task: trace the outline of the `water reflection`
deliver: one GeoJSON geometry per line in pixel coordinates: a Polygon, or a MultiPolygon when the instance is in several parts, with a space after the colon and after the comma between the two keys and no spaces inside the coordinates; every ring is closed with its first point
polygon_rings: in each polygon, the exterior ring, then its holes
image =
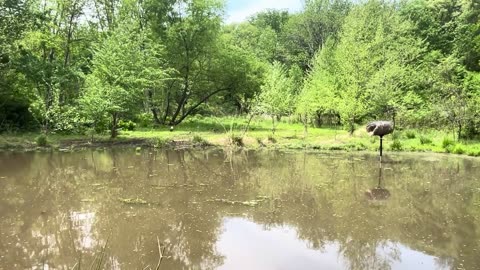
{"type": "MultiPolygon", "coordinates": [[[[327,243],[320,249],[312,249],[308,241],[298,239],[295,228],[287,226],[278,226],[267,229],[252,221],[241,218],[224,218],[223,231],[217,243],[217,250],[226,257],[225,262],[219,269],[248,269],[252,270],[275,269],[346,269],[350,268],[348,258],[343,257],[341,251],[341,245],[335,241],[327,243]]],[[[375,249],[380,259],[372,262],[369,269],[384,269],[388,268],[395,269],[442,269],[443,267],[434,256],[413,250],[399,243],[386,241],[375,249]]]]}
{"type": "Polygon", "coordinates": [[[384,186],[383,168],[383,164],[379,162],[378,177],[378,182],[377,186],[369,189],[365,192],[366,197],[370,200],[373,201],[378,201],[387,200],[391,195],[390,191],[384,186]]]}
{"type": "Polygon", "coordinates": [[[156,151],[150,148],[137,156],[133,150],[116,149],[111,151],[89,151],[73,153],[0,153],[0,269],[70,269],[78,263],[88,268],[103,253],[103,269],[154,269],[158,262],[157,236],[168,255],[163,261],[161,269],[445,269],[479,269],[480,232],[480,162],[476,159],[431,155],[392,155],[394,161],[379,168],[375,154],[336,154],[230,151],[213,150],[197,151],[156,151]]]}

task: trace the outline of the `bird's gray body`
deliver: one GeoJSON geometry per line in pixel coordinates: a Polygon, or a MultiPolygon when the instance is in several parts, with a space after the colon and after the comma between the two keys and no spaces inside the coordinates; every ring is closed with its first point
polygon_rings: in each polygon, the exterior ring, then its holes
{"type": "Polygon", "coordinates": [[[366,129],[369,134],[382,137],[385,135],[387,135],[393,132],[394,128],[393,123],[390,121],[375,121],[368,124],[367,123],[366,129]]]}

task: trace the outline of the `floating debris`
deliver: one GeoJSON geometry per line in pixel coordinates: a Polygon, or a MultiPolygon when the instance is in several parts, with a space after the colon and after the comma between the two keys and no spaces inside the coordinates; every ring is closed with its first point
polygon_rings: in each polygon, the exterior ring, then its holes
{"type": "Polygon", "coordinates": [[[262,199],[257,199],[246,201],[237,201],[225,199],[219,199],[207,200],[207,202],[218,202],[233,205],[252,206],[256,206],[260,203],[266,200],[266,198],[260,198],[262,199]]]}
{"type": "Polygon", "coordinates": [[[134,198],[125,198],[121,199],[118,199],[122,202],[126,204],[148,204],[148,202],[142,199],[138,198],[132,199],[134,198]]]}

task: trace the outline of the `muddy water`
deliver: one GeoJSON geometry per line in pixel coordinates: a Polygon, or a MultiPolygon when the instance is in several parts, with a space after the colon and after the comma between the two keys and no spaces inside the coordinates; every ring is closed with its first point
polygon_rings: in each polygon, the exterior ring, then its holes
{"type": "Polygon", "coordinates": [[[268,152],[233,152],[218,150],[192,151],[140,151],[116,149],[108,151],[89,151],[70,153],[0,153],[0,269],[156,269],[159,262],[159,244],[163,255],[158,269],[480,269],[480,160],[452,156],[413,154],[390,155],[381,168],[374,154],[336,154],[268,152]]]}

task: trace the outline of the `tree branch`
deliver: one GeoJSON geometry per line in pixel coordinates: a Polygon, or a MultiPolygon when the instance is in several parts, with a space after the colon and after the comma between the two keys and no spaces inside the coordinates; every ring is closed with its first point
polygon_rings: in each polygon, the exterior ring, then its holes
{"type": "Polygon", "coordinates": [[[211,97],[214,95],[219,93],[223,91],[230,90],[231,88],[231,86],[228,87],[219,89],[218,89],[210,93],[203,98],[184,113],[178,120],[173,123],[170,123],[176,125],[180,123],[189,115],[198,107],[205,102],[211,97]]]}

